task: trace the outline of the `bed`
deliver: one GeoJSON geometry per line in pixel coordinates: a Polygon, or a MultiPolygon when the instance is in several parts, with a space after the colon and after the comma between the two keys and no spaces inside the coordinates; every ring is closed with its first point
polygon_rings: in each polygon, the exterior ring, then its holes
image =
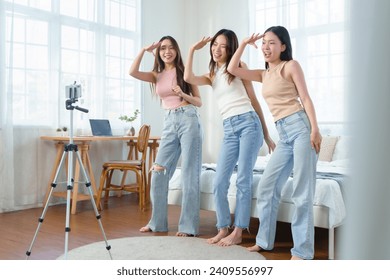
{"type": "MultiPolygon", "coordinates": [[[[334,259],[334,229],[344,223],[346,217],[346,210],[344,202],[344,193],[347,186],[345,181],[348,176],[348,160],[346,151],[347,147],[347,138],[333,137],[324,137],[319,160],[317,166],[317,172],[316,187],[313,207],[314,211],[314,223],[315,227],[325,228],[329,230],[329,240],[328,255],[329,259],[334,259]]],[[[215,173],[216,163],[206,163],[202,165],[201,182],[201,209],[215,211],[213,196],[212,184],[215,173]]],[[[291,176],[286,183],[282,191],[282,197],[278,214],[278,221],[291,223],[294,210],[294,206],[291,200],[292,184],[291,176]]],[[[252,201],[251,216],[257,218],[256,209],[256,200],[257,188],[263,171],[266,166],[270,156],[258,156],[253,172],[254,176],[253,181],[253,194],[252,201]]],[[[178,167],[170,181],[168,195],[168,203],[174,205],[181,205],[181,171],[178,167]]],[[[234,213],[236,188],[235,183],[237,174],[233,173],[228,194],[228,199],[231,213],[234,213]]]]}

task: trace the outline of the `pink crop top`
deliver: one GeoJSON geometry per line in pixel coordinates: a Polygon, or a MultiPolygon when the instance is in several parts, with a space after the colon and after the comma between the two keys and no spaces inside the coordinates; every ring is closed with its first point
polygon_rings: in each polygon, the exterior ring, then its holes
{"type": "Polygon", "coordinates": [[[156,93],[160,98],[162,102],[162,107],[165,109],[173,109],[179,107],[182,102],[182,101],[181,97],[180,97],[173,92],[172,88],[177,85],[176,74],[176,68],[174,68],[169,70],[165,70],[157,75],[156,88],[156,93]]]}

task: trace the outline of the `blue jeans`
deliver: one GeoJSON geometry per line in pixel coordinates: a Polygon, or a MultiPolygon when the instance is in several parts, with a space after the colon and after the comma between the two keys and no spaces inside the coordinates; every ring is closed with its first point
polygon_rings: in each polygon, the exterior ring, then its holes
{"type": "Polygon", "coordinates": [[[187,105],[176,109],[166,110],[164,121],[164,125],[159,148],[154,165],[160,166],[165,170],[159,171],[153,169],[151,179],[151,192],[152,216],[147,226],[154,232],[164,232],[168,231],[168,200],[167,202],[169,181],[174,173],[180,156],[181,156],[182,198],[182,205],[180,218],[178,226],[178,231],[184,233],[198,235],[199,225],[200,199],[200,179],[202,156],[202,146],[203,134],[199,115],[195,106],[191,105],[187,105]]]}
{"type": "Polygon", "coordinates": [[[229,205],[227,197],[230,184],[230,179],[236,164],[237,166],[237,176],[236,187],[237,187],[235,216],[234,226],[241,228],[248,228],[250,219],[251,204],[252,196],[253,168],[260,148],[263,142],[263,136],[261,123],[256,113],[253,111],[227,118],[223,121],[224,133],[224,137],[219,156],[216,169],[216,175],[213,184],[215,202],[217,219],[217,229],[231,227],[231,219],[229,205]]]}
{"type": "Polygon", "coordinates": [[[292,255],[305,259],[313,259],[314,255],[314,233],[313,210],[313,201],[315,188],[317,155],[315,151],[311,146],[310,139],[311,127],[305,111],[300,111],[275,122],[280,139],[272,155],[260,180],[257,199],[257,208],[260,224],[258,233],[256,239],[256,244],[267,251],[273,249],[275,237],[278,211],[282,189],[293,170],[293,189],[292,198],[295,208],[291,225],[294,246],[291,250],[292,255]]]}

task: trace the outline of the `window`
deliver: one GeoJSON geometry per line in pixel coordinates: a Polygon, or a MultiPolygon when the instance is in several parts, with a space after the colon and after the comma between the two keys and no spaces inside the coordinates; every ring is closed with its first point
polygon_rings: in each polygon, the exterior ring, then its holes
{"type": "MultiPolygon", "coordinates": [[[[347,55],[346,40],[348,17],[346,12],[347,0],[263,0],[251,0],[250,4],[254,8],[254,16],[251,20],[252,30],[256,32],[264,32],[269,26],[282,25],[288,29],[291,37],[293,50],[293,57],[298,60],[304,71],[306,80],[310,95],[315,105],[318,121],[322,123],[340,123],[346,121],[346,71],[344,67],[347,55]]],[[[251,61],[260,61],[260,64],[256,63],[256,67],[264,67],[262,54],[257,50],[251,50],[251,61]]]]}
{"type": "MultiPolygon", "coordinates": [[[[49,88],[47,82],[49,79],[48,40],[48,23],[44,21],[29,18],[22,15],[18,15],[13,18],[14,24],[14,35],[12,45],[12,51],[13,55],[12,62],[13,70],[12,74],[13,98],[13,109],[15,122],[23,123],[26,120],[38,120],[43,118],[47,118],[44,113],[48,111],[49,100],[48,97],[49,88]],[[40,30],[37,36],[33,36],[35,30],[40,30]]],[[[7,48],[9,53],[11,46],[11,42],[7,41],[7,48]]],[[[11,24],[8,17],[8,26],[11,24]]],[[[10,64],[10,60],[8,60],[8,65],[10,64]]]]}
{"type": "Polygon", "coordinates": [[[65,106],[65,87],[75,82],[82,85],[82,96],[78,105],[89,109],[89,115],[85,117],[80,113],[78,119],[99,118],[109,118],[115,126],[121,123],[118,119],[119,115],[129,113],[140,108],[140,98],[136,93],[138,82],[128,77],[128,70],[140,40],[139,13],[140,5],[138,0],[69,0],[65,1],[55,0],[17,0],[13,1],[5,1],[4,10],[6,21],[5,52],[7,77],[12,76],[13,125],[32,125],[56,127],[65,126],[70,121],[65,106]]]}

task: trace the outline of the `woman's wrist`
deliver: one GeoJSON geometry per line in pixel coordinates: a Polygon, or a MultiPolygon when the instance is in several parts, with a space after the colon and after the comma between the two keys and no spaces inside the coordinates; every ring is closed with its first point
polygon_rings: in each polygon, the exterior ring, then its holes
{"type": "Polygon", "coordinates": [[[312,127],[312,128],[311,132],[314,133],[319,133],[320,132],[319,127],[312,127]]]}

